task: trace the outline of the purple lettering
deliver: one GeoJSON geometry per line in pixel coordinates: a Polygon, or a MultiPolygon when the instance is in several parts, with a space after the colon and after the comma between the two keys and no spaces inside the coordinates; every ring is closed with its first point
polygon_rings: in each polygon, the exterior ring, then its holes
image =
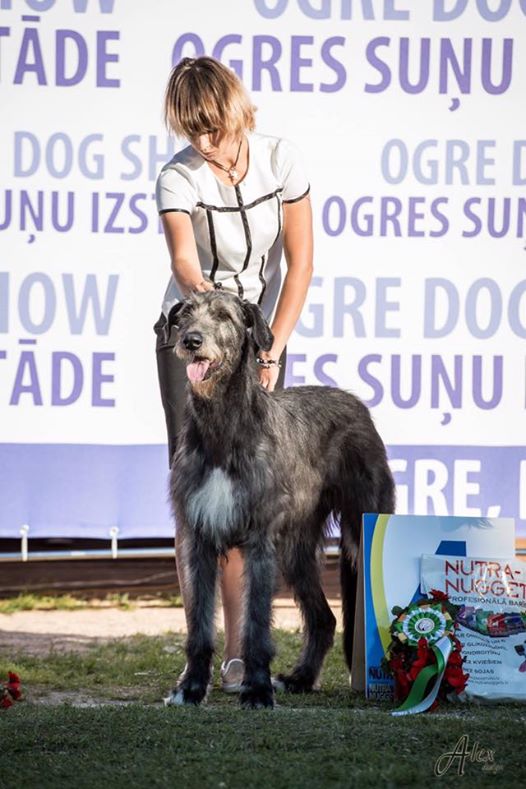
{"type": "Polygon", "coordinates": [[[391,73],[388,65],[377,56],[376,50],[380,47],[390,46],[390,38],[386,37],[377,37],[369,42],[366,49],[366,58],[368,63],[379,72],[381,76],[381,81],[375,84],[365,83],[365,92],[370,93],[378,93],[387,89],[391,82],[391,73]]]}
{"type": "Polygon", "coordinates": [[[56,406],[66,406],[71,404],[78,400],[82,391],[84,378],[82,363],[78,356],[72,353],[64,351],[52,352],[52,388],[51,405],[56,406]],[[71,390],[66,396],[62,394],[63,362],[69,363],[70,368],[73,375],[73,380],[71,390]]]}
{"type": "Polygon", "coordinates": [[[307,67],[312,68],[313,59],[301,57],[301,49],[303,45],[312,45],[314,40],[313,36],[291,36],[291,66],[290,87],[291,91],[298,92],[313,92],[314,88],[312,83],[301,82],[300,77],[300,70],[307,67]]]}
{"type": "MultiPolygon", "coordinates": [[[[400,52],[399,73],[400,85],[403,91],[409,94],[414,94],[421,93],[427,85],[429,80],[430,62],[430,38],[422,38],[420,41],[419,76],[415,84],[411,83],[409,77],[409,55],[410,39],[405,37],[400,39],[400,52]]],[[[413,40],[413,46],[417,43],[413,40]]]]}
{"type": "Polygon", "coordinates": [[[405,409],[414,407],[418,402],[421,392],[421,355],[411,355],[411,373],[410,378],[411,384],[409,396],[405,399],[402,397],[401,388],[401,356],[397,354],[392,356],[391,369],[391,394],[394,405],[400,408],[405,409]]]}
{"type": "Polygon", "coordinates": [[[99,407],[115,407],[115,399],[102,398],[102,385],[105,383],[110,383],[114,382],[114,374],[102,373],[102,366],[104,362],[115,360],[115,353],[97,352],[93,354],[93,368],[92,391],[92,405],[99,407]]]}
{"type": "Polygon", "coordinates": [[[114,63],[119,61],[119,57],[117,53],[111,53],[107,52],[107,43],[112,40],[119,40],[120,36],[119,31],[97,31],[97,38],[96,36],[97,46],[96,48],[97,54],[96,83],[97,87],[120,87],[120,79],[116,78],[109,78],[106,73],[106,66],[110,63],[114,63]]]}
{"type": "Polygon", "coordinates": [[[62,86],[66,87],[78,84],[84,77],[86,73],[88,65],[88,48],[85,39],[77,32],[73,30],[58,30],[56,34],[56,70],[55,77],[57,86],[62,86]],[[68,41],[72,43],[76,49],[76,66],[70,76],[66,76],[66,47],[68,41]]]}
{"type": "Polygon", "coordinates": [[[278,92],[282,92],[282,87],[279,72],[275,65],[281,57],[282,51],[282,45],[278,38],[273,36],[255,35],[253,41],[253,64],[252,89],[258,91],[262,90],[262,80],[261,76],[263,71],[267,72],[269,76],[272,90],[278,92]],[[263,48],[266,47],[270,49],[268,57],[263,58],[263,48]]]}
{"type": "Polygon", "coordinates": [[[333,47],[345,45],[345,38],[336,36],[330,38],[323,42],[321,50],[322,61],[333,70],[336,75],[336,80],[332,83],[320,83],[320,92],[335,92],[341,90],[345,85],[347,77],[346,71],[342,63],[334,58],[331,51],[333,47]]]}
{"type": "Polygon", "coordinates": [[[47,81],[42,53],[40,45],[38,30],[35,28],[25,28],[23,36],[20,51],[16,67],[14,79],[14,84],[23,84],[25,73],[35,73],[38,85],[46,85],[47,81]],[[30,60],[30,52],[32,52],[33,60],[30,60]]]}

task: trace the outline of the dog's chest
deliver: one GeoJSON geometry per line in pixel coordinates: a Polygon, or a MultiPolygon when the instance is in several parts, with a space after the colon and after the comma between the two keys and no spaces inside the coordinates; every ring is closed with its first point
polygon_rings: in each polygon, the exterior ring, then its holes
{"type": "Polygon", "coordinates": [[[205,473],[199,484],[188,494],[186,504],[186,512],[190,524],[204,532],[216,542],[220,542],[234,531],[238,525],[240,513],[239,496],[233,480],[225,470],[219,467],[214,467],[205,473]]]}

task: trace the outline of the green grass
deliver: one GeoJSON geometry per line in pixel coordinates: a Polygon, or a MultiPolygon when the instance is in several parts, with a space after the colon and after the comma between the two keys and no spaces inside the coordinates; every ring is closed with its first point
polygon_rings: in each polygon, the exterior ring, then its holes
{"type": "MultiPolygon", "coordinates": [[[[27,592],[8,598],[0,599],[0,614],[12,614],[20,611],[39,610],[75,610],[108,606],[116,607],[122,610],[132,610],[136,604],[133,598],[130,598],[128,593],[111,593],[100,599],[66,594],[62,595],[40,595],[27,592]]],[[[142,598],[143,602],[161,605],[168,607],[182,607],[182,600],[180,596],[167,593],[158,593],[150,598],[142,598]]]]}
{"type": "Polygon", "coordinates": [[[29,593],[22,593],[12,598],[0,599],[0,613],[5,614],[12,614],[19,611],[38,610],[76,610],[87,607],[87,601],[70,595],[48,596],[29,593]]]}
{"type": "MultiPolygon", "coordinates": [[[[390,706],[369,704],[350,691],[340,647],[332,650],[323,678],[322,691],[304,696],[277,696],[278,705],[273,711],[240,711],[236,699],[214,689],[207,705],[197,709],[163,708],[160,702],[184,664],[182,637],[175,636],[120,639],[78,655],[51,653],[45,658],[0,654],[0,677],[9,669],[20,672],[27,700],[0,712],[0,741],[4,747],[0,770],[0,789],[50,789],[96,787],[192,787],[288,789],[318,787],[423,787],[432,781],[463,787],[511,787],[524,785],[526,774],[522,747],[526,726],[526,709],[517,705],[447,707],[437,714],[395,719],[389,715],[390,706]],[[462,734],[493,752],[499,773],[484,773],[481,764],[467,762],[464,776],[459,777],[453,768],[440,780],[433,775],[434,762],[444,752],[451,751],[462,734]],[[77,708],[75,700],[126,700],[129,704],[77,708]],[[70,701],[56,705],[58,691],[70,701]]],[[[290,666],[300,647],[300,635],[280,632],[275,634],[279,653],[272,670],[278,671],[290,666]]],[[[219,644],[215,678],[220,660],[219,644]]]]}

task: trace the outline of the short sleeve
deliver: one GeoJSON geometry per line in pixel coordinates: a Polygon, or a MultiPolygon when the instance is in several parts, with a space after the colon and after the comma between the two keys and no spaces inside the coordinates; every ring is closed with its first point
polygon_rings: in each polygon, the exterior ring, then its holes
{"type": "Polygon", "coordinates": [[[183,172],[181,172],[172,166],[164,168],[159,175],[156,185],[156,195],[157,209],[160,215],[171,211],[179,211],[191,214],[197,202],[197,198],[195,188],[183,172]]]}
{"type": "Polygon", "coordinates": [[[283,202],[294,202],[298,201],[307,195],[311,189],[305,171],[300,153],[296,147],[288,140],[282,139],[277,144],[275,153],[277,173],[283,188],[282,196],[283,202]]]}

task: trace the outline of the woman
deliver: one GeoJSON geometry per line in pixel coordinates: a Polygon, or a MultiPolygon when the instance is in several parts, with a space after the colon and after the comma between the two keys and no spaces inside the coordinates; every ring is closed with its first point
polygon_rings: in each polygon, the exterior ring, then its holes
{"type": "MultiPolygon", "coordinates": [[[[171,260],[172,275],[163,301],[161,317],[155,326],[157,334],[157,358],[161,395],[166,416],[170,460],[175,450],[185,403],[186,367],[173,353],[174,339],[164,340],[162,330],[171,307],[192,291],[203,291],[220,287],[260,305],[272,329],[275,341],[270,351],[261,354],[260,381],[269,391],[283,386],[286,344],[302,310],[312,273],[312,219],[308,184],[294,147],[286,140],[254,133],[254,109],[240,81],[232,71],[211,57],[184,58],[171,72],[165,96],[165,120],[168,128],[191,143],[163,167],[157,182],[157,201],[171,260]],[[284,249],[287,268],[286,276],[281,284],[280,260],[284,249]]],[[[228,692],[238,692],[243,676],[240,632],[241,628],[243,556],[234,548],[222,562],[221,587],[225,624],[225,650],[221,673],[221,687],[228,692]]],[[[176,562],[184,603],[185,569],[180,560],[176,533],[176,562]]]]}

